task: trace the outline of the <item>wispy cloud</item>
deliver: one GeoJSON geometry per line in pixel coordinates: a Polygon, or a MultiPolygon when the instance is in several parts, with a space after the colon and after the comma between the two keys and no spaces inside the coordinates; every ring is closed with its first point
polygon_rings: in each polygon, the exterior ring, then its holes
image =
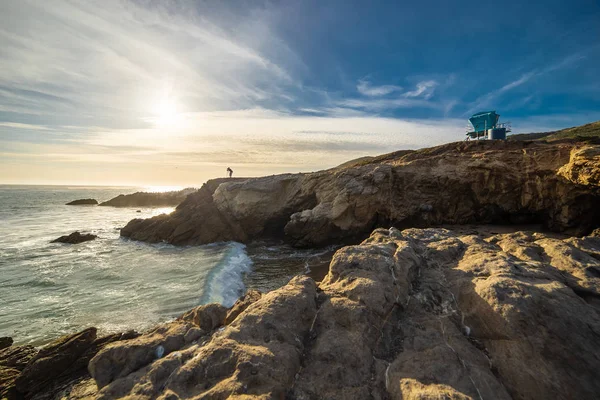
{"type": "Polygon", "coordinates": [[[401,91],[402,87],[394,85],[387,85],[373,86],[369,81],[365,79],[358,80],[357,88],[358,92],[363,95],[376,97],[377,96],[384,96],[396,92],[401,91]]]}
{"type": "Polygon", "coordinates": [[[410,98],[415,97],[422,97],[428,100],[434,94],[435,88],[438,84],[435,80],[428,80],[417,83],[415,90],[406,92],[403,95],[410,98]]]}

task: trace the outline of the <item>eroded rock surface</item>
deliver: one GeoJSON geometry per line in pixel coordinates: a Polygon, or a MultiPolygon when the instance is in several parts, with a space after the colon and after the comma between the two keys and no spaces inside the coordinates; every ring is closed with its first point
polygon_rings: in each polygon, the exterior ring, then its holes
{"type": "Polygon", "coordinates": [[[600,355],[597,350],[600,336],[600,278],[595,237],[562,239],[551,235],[529,232],[490,235],[460,234],[444,229],[408,229],[403,231],[379,228],[360,245],[344,247],[334,255],[328,276],[318,285],[308,277],[296,277],[286,286],[261,296],[253,294],[239,301],[235,317],[223,320],[223,327],[216,323],[224,314],[218,306],[198,308],[181,319],[133,340],[114,343],[97,354],[90,364],[90,370],[100,389],[96,398],[176,399],[275,398],[306,399],[548,399],[593,399],[600,391],[600,355]],[[176,335],[172,345],[163,345],[176,335]]]}
{"type": "Polygon", "coordinates": [[[567,140],[554,143],[514,141],[481,141],[456,143],[415,151],[403,151],[354,163],[330,170],[307,174],[289,174],[242,180],[213,180],[191,195],[169,215],[131,221],[120,233],[124,236],[139,240],[177,244],[200,244],[226,240],[246,241],[267,236],[283,237],[296,246],[315,246],[366,237],[375,227],[423,227],[446,224],[489,223],[543,223],[550,229],[576,235],[587,234],[600,225],[599,145],[567,140]]]}

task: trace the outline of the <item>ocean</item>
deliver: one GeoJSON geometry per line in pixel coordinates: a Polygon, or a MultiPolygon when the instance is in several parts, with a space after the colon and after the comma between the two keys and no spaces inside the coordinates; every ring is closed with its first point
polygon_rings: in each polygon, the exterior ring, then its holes
{"type": "Polygon", "coordinates": [[[217,302],[230,307],[249,287],[267,292],[283,285],[296,274],[309,274],[318,281],[324,276],[334,248],[315,250],[298,250],[276,241],[253,243],[247,246],[234,242],[218,243],[202,246],[178,247],[163,243],[149,244],[121,238],[118,231],[130,220],[172,212],[175,208],[121,208],[90,206],[66,206],[67,202],[83,198],[93,198],[101,202],[121,194],[153,190],[148,188],[53,186],[20,186],[0,185],[0,336],[11,336],[17,344],[42,345],[62,335],[93,326],[99,328],[99,335],[134,329],[141,332],[159,323],[169,321],[196,305],[217,302]],[[49,242],[58,237],[77,230],[98,235],[96,240],[74,245],[49,242]]]}

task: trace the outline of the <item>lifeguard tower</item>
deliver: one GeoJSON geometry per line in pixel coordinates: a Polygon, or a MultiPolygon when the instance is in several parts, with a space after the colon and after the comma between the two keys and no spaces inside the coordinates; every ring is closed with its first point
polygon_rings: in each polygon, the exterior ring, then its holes
{"type": "Polygon", "coordinates": [[[499,117],[501,116],[494,111],[483,111],[475,114],[469,118],[470,126],[467,127],[466,140],[476,139],[479,140],[506,140],[506,133],[511,131],[510,123],[499,123],[499,117]]]}

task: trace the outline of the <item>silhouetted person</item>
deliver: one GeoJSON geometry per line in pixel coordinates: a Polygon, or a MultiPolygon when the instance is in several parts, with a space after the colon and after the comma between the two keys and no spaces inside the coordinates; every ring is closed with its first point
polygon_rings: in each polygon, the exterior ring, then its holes
{"type": "Polygon", "coordinates": [[[228,177],[231,178],[233,173],[233,171],[229,166],[227,169],[228,177]]]}

